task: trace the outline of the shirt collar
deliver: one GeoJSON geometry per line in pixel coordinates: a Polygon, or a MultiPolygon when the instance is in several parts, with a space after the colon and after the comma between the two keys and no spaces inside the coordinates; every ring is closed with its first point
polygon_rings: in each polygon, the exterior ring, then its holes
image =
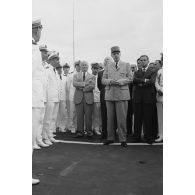
{"type": "MultiPolygon", "coordinates": [[[[117,63],[117,67],[118,66],[121,60],[120,59],[117,63]]],[[[116,66],[116,62],[114,60],[114,62],[116,66]]]]}
{"type": "Polygon", "coordinates": [[[145,69],[145,73],[147,71],[148,67],[148,66],[144,68],[142,68],[142,70],[145,69]]]}

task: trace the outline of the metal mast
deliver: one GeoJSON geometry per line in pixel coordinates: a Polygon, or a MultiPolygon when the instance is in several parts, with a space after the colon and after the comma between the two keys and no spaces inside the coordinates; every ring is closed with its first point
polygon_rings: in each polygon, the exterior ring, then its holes
{"type": "Polygon", "coordinates": [[[74,6],[74,0],[73,1],[73,65],[74,67],[75,59],[75,46],[74,33],[74,11],[75,7],[74,9],[75,4],[74,6]]]}

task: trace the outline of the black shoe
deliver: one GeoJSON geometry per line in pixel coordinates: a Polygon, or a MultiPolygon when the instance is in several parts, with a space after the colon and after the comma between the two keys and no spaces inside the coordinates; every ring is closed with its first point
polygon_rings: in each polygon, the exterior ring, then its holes
{"type": "Polygon", "coordinates": [[[125,147],[129,147],[128,146],[126,142],[121,142],[121,146],[127,148],[125,147]]]}
{"type": "Polygon", "coordinates": [[[93,136],[93,133],[91,132],[89,133],[87,133],[87,137],[90,138],[94,137],[93,136]]]}
{"type": "Polygon", "coordinates": [[[108,145],[112,143],[114,143],[114,141],[110,140],[105,140],[107,141],[103,142],[103,145],[108,145]]]}
{"type": "Polygon", "coordinates": [[[151,146],[154,142],[155,141],[151,139],[147,139],[149,140],[146,140],[146,143],[150,144],[151,146]]]}
{"type": "Polygon", "coordinates": [[[77,131],[75,138],[82,138],[83,136],[83,134],[78,132],[77,131]]]}

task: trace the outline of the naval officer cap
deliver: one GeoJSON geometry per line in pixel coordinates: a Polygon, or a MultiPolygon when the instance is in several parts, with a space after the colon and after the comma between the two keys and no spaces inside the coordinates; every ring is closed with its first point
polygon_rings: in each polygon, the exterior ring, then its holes
{"type": "Polygon", "coordinates": [[[40,45],[39,48],[40,51],[44,51],[48,52],[47,47],[47,45],[40,45]]]}
{"type": "Polygon", "coordinates": [[[111,53],[120,52],[120,50],[119,46],[115,46],[111,47],[111,53]]]}
{"type": "Polygon", "coordinates": [[[33,20],[32,21],[32,28],[42,28],[41,19],[35,19],[33,20]]]}
{"type": "Polygon", "coordinates": [[[66,62],[63,66],[63,68],[70,68],[69,64],[67,63],[66,62]]]}
{"type": "Polygon", "coordinates": [[[51,54],[49,54],[48,59],[49,60],[56,58],[59,59],[59,52],[51,52],[51,54]]]}

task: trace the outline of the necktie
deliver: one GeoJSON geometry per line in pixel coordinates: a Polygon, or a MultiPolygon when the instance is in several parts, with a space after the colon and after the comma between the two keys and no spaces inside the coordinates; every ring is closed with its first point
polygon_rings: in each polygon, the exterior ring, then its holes
{"type": "Polygon", "coordinates": [[[60,78],[62,81],[62,76],[60,74],[60,78]]]}
{"type": "Polygon", "coordinates": [[[83,72],[83,81],[85,81],[85,72],[83,72]]]}
{"type": "Polygon", "coordinates": [[[146,72],[146,70],[147,69],[143,68],[143,72],[146,72]]]}
{"type": "Polygon", "coordinates": [[[117,66],[118,62],[116,62],[116,68],[117,70],[117,66]]]}

